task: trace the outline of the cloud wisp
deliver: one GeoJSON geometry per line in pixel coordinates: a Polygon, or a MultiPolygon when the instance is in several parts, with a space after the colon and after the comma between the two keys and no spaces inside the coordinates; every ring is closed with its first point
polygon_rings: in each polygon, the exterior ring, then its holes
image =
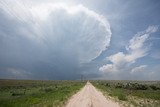
{"type": "Polygon", "coordinates": [[[0,74],[2,74],[9,68],[17,69],[21,69],[32,74],[36,78],[49,78],[58,79],[77,78],[76,76],[82,72],[79,69],[80,64],[88,62],[100,55],[102,51],[106,49],[109,45],[111,36],[110,26],[107,20],[101,15],[87,8],[82,5],[70,5],[59,3],[47,4],[49,3],[43,4],[34,3],[30,2],[1,0],[0,3],[0,51],[0,74]]]}
{"type": "Polygon", "coordinates": [[[147,66],[148,65],[141,65],[137,67],[136,67],[131,70],[131,73],[143,72],[147,66]]]}
{"type": "Polygon", "coordinates": [[[147,65],[141,65],[137,67],[134,68],[130,65],[133,65],[139,59],[147,55],[149,50],[150,45],[147,44],[147,40],[148,40],[152,33],[156,32],[158,29],[158,27],[156,26],[149,26],[145,31],[139,32],[130,40],[128,45],[126,47],[126,53],[124,52],[119,52],[115,54],[109,56],[107,59],[110,63],[108,64],[106,64],[99,68],[99,71],[106,73],[109,73],[114,75],[118,75],[120,77],[118,78],[123,78],[124,75],[128,75],[128,79],[131,75],[129,74],[136,73],[138,72],[136,71],[142,71],[145,67],[146,69],[147,65]]]}

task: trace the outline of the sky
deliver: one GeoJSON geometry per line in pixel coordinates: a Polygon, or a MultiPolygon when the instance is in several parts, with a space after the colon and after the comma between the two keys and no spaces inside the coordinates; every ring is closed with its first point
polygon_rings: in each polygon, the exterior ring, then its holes
{"type": "Polygon", "coordinates": [[[160,80],[160,10],[160,1],[158,0],[107,0],[103,0],[99,1],[95,0],[40,0],[1,0],[0,3],[0,79],[33,79],[56,80],[76,80],[80,79],[82,75],[87,79],[124,80],[160,80]]]}

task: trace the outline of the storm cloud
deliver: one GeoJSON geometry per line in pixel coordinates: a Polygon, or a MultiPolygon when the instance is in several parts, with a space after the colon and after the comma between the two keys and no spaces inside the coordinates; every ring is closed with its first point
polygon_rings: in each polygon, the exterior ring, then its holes
{"type": "Polygon", "coordinates": [[[87,79],[130,79],[135,80],[139,79],[144,80],[159,80],[160,76],[160,56],[160,34],[159,26],[160,24],[160,1],[156,0],[156,2],[151,0],[132,0],[128,1],[124,0],[103,0],[100,2],[96,0],[66,0],[68,1],[60,0],[0,0],[0,78],[31,79],[80,79],[82,75],[87,79]]]}
{"type": "Polygon", "coordinates": [[[82,5],[69,5],[60,3],[48,4],[35,4],[31,2],[25,3],[21,1],[12,1],[2,0],[0,3],[0,66],[0,74],[1,78],[7,78],[46,79],[78,79],[80,78],[82,63],[88,63],[97,57],[108,47],[110,43],[111,33],[109,22],[101,15],[87,8],[82,5]]]}

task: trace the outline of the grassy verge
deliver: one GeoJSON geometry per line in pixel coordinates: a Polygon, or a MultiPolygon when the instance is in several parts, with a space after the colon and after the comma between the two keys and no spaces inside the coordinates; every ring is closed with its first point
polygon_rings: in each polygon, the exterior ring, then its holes
{"type": "MultiPolygon", "coordinates": [[[[160,83],[159,81],[151,82],[133,81],[92,81],[92,84],[96,87],[101,90],[108,95],[117,99],[121,102],[123,101],[124,102],[130,103],[132,105],[142,107],[160,107],[160,83]]],[[[129,106],[128,104],[127,106],[129,106]]]]}
{"type": "Polygon", "coordinates": [[[44,107],[55,107],[64,105],[64,104],[70,96],[77,92],[77,91],[85,85],[85,82],[75,81],[42,81],[24,80],[0,80],[0,107],[27,107],[31,106],[44,107]]]}

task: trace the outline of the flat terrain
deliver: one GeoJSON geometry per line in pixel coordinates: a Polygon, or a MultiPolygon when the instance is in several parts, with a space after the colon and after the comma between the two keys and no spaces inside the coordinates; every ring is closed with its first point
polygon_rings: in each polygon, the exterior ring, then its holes
{"type": "Polygon", "coordinates": [[[100,92],[89,82],[87,82],[87,83],[82,90],[81,90],[71,98],[66,106],[67,107],[119,107],[118,103],[112,101],[108,99],[106,99],[106,97],[100,92]]]}
{"type": "Polygon", "coordinates": [[[139,107],[160,107],[160,81],[138,81],[120,80],[95,80],[90,82],[97,88],[103,92],[104,94],[105,95],[117,101],[122,105],[126,107],[132,107],[130,106],[139,107]]]}
{"type": "Polygon", "coordinates": [[[0,107],[36,107],[58,107],[63,106],[68,99],[69,98],[74,94],[80,90],[86,83],[87,82],[75,81],[55,81],[37,80],[0,80],[0,107]]]}
{"type": "Polygon", "coordinates": [[[89,81],[91,82],[83,81],[63,81],[29,80],[6,80],[0,79],[0,107],[65,107],[63,106],[70,107],[119,107],[119,105],[126,107],[160,107],[160,81],[126,81],[104,80],[106,81],[99,80],[89,81]]]}

